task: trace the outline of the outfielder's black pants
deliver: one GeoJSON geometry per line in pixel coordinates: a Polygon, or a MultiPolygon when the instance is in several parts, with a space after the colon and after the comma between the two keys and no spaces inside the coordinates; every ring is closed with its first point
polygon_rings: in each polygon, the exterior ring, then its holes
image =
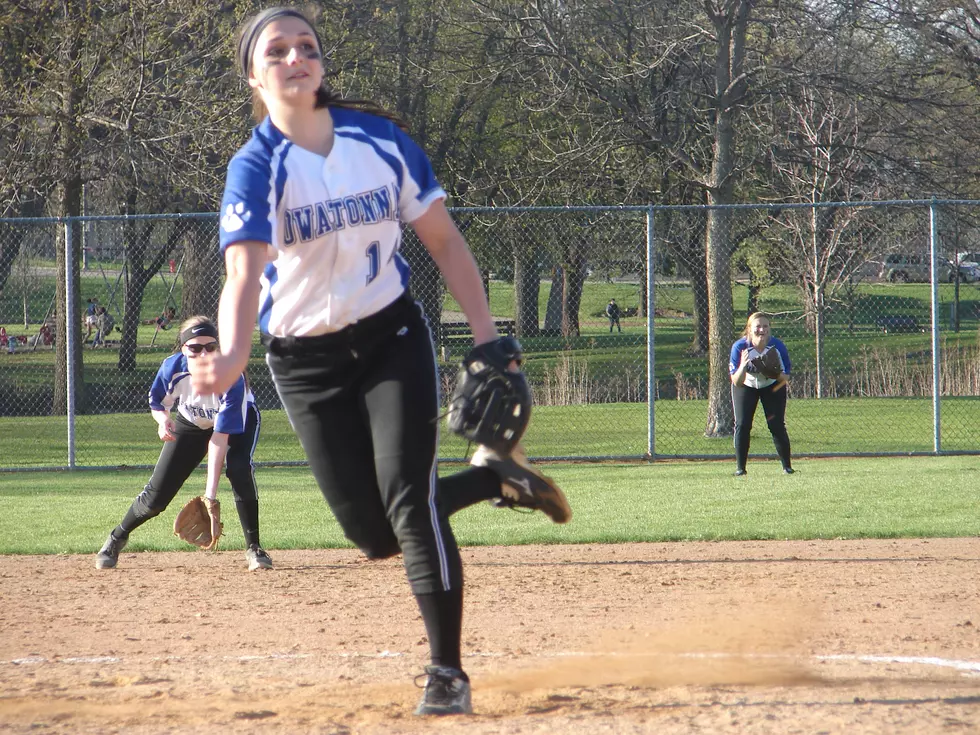
{"type": "Polygon", "coordinates": [[[791,467],[790,442],[785,424],[785,414],[787,402],[787,388],[784,384],[780,389],[774,390],[772,386],[758,388],[732,384],[732,399],[735,417],[734,442],[737,469],[744,469],[747,461],[750,443],[750,436],[755,412],[759,402],[762,403],[768,428],[773,438],[777,454],[784,468],[791,467]]]}
{"type": "Polygon", "coordinates": [[[410,586],[417,596],[462,589],[462,570],[458,548],[447,517],[478,498],[500,497],[500,479],[487,468],[472,468],[440,480],[437,475],[437,450],[439,423],[439,379],[430,331],[419,306],[406,294],[380,311],[336,333],[312,337],[262,337],[267,349],[267,362],[290,421],[299,438],[319,488],[346,535],[368,558],[379,559],[402,553],[410,586]]]}
{"type": "MultiPolygon", "coordinates": [[[[207,456],[209,442],[213,431],[201,429],[185,419],[174,411],[173,416],[175,440],[164,443],[150,480],[134,501],[116,532],[128,534],[147,521],[163,512],[167,508],[186,481],[207,456]]],[[[258,410],[251,404],[247,410],[244,433],[229,435],[225,473],[230,482],[246,545],[259,544],[258,492],[254,474],[253,456],[259,435],[261,420],[258,410]]]]}

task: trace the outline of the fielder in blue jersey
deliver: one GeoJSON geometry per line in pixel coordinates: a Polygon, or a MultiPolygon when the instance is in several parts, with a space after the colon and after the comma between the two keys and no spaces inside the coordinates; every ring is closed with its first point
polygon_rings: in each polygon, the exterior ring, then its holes
{"type": "Polygon", "coordinates": [[[790,356],[784,343],[771,335],[771,321],[765,313],[757,312],[749,315],[743,336],[733,344],[730,357],[730,371],[735,422],[734,439],[736,462],[735,476],[745,476],[754,414],[761,400],[768,427],[784,472],[793,475],[790,442],[785,423],[789,375],[791,368],[790,356]],[[772,362],[779,367],[771,372],[777,377],[767,377],[753,365],[753,360],[774,353],[779,359],[772,362]]]}
{"type": "Polygon", "coordinates": [[[187,320],[181,325],[178,352],[166,358],[160,367],[149,391],[149,404],[163,447],[149,482],[134,500],[122,521],[110,534],[96,558],[96,568],[115,568],[120,553],[134,530],[165,510],[194,470],[207,456],[207,476],[204,496],[215,500],[222,470],[225,466],[246,542],[246,560],[250,571],[272,568],[272,560],[260,544],[259,530],[258,492],[254,476],[253,456],[260,429],[260,415],[244,374],[240,374],[228,389],[221,393],[200,393],[192,386],[191,375],[207,354],[218,349],[218,332],[213,322],[200,315],[187,320]]]}
{"type": "Polygon", "coordinates": [[[453,512],[483,499],[544,510],[556,522],[566,522],[572,514],[562,491],[530,465],[521,449],[505,457],[478,450],[467,470],[446,478],[438,477],[439,378],[431,334],[421,308],[408,293],[409,267],[400,253],[402,225],[409,222],[444,276],[448,287],[466,315],[477,345],[498,339],[479,272],[468,246],[450,216],[428,158],[395,118],[373,103],[344,100],[323,83],[322,45],[311,23],[295,9],[271,8],[246,21],[238,37],[238,64],[253,93],[253,111],[259,126],[230,162],[220,212],[220,243],[228,272],[219,307],[221,349],[194,379],[200,390],[224,390],[246,366],[256,319],[267,351],[266,359],[288,417],[300,440],[320,490],[347,536],[371,560],[401,554],[431,644],[425,689],[416,714],[471,713],[470,684],[461,664],[463,577],[459,551],[448,520],[453,512]]]}

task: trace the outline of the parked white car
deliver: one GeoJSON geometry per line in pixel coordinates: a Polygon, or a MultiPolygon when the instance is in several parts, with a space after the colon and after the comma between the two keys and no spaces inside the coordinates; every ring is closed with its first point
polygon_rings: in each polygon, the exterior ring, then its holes
{"type": "Polygon", "coordinates": [[[974,252],[966,252],[957,254],[957,261],[961,279],[965,282],[972,283],[980,281],[980,253],[974,252]]]}
{"type": "Polygon", "coordinates": [[[961,263],[959,266],[960,276],[962,281],[968,283],[974,283],[980,280],[980,265],[976,264],[961,263]]]}

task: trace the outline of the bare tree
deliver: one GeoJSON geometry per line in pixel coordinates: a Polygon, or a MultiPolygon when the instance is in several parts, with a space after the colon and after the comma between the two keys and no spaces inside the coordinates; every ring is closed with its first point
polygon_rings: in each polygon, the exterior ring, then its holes
{"type": "Polygon", "coordinates": [[[800,284],[805,306],[804,314],[808,331],[816,337],[816,397],[823,396],[825,316],[839,289],[847,288],[872,254],[876,224],[870,211],[857,207],[820,206],[834,202],[876,198],[878,184],[870,169],[864,152],[877,131],[871,120],[861,116],[856,103],[837,92],[809,86],[785,102],[789,118],[783,125],[782,143],[772,147],[772,170],[789,200],[814,205],[807,209],[785,210],[772,221],[780,236],[788,240],[789,247],[772,249],[788,271],[802,275],[800,284]]]}

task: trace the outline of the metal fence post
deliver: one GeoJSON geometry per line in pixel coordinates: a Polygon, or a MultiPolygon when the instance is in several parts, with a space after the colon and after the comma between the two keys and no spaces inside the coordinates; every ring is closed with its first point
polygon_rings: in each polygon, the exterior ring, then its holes
{"type": "Polygon", "coordinates": [[[655,459],[656,447],[655,424],[655,406],[656,386],[654,341],[655,337],[654,320],[655,299],[654,290],[655,274],[654,259],[654,208],[650,207],[647,211],[646,218],[647,228],[646,241],[646,290],[647,294],[646,305],[647,327],[647,395],[648,417],[648,453],[650,460],[655,459]]]}
{"type": "Polygon", "coordinates": [[[65,320],[66,368],[68,449],[68,469],[75,469],[75,384],[74,357],[76,330],[72,327],[76,324],[72,274],[73,270],[73,262],[72,221],[69,217],[65,223],[65,246],[66,250],[65,259],[66,297],[65,320]]]}
{"type": "Polygon", "coordinates": [[[930,247],[931,286],[932,350],[932,372],[933,388],[932,392],[933,412],[933,437],[934,451],[938,454],[941,450],[940,417],[939,335],[941,316],[939,312],[938,297],[938,239],[936,209],[936,201],[934,197],[929,204],[929,213],[930,229],[929,233],[930,247]]]}

